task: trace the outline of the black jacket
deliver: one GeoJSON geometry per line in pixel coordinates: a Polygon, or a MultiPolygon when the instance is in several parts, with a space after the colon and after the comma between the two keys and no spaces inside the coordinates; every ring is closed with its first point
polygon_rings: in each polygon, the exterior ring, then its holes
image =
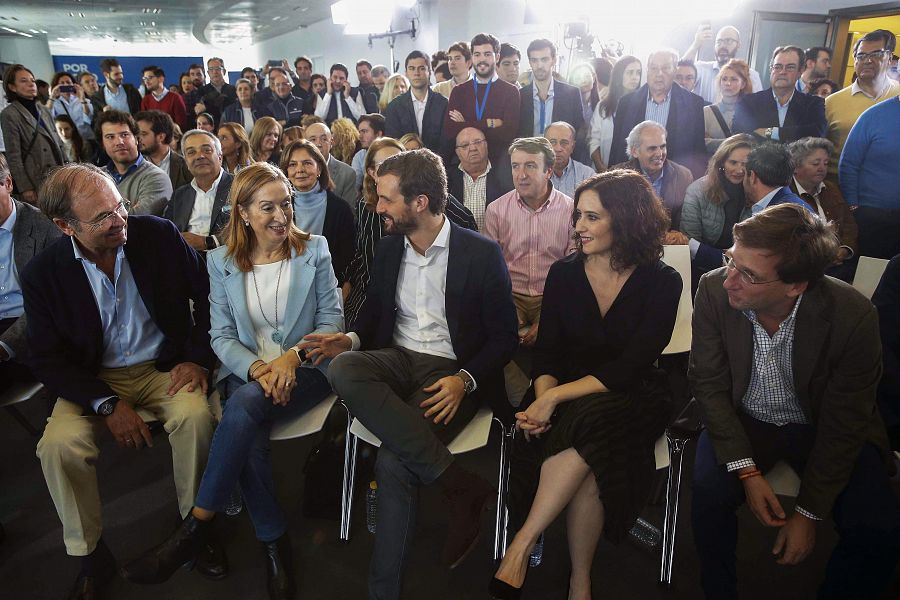
{"type": "MultiPolygon", "coordinates": [[[[817,137],[825,137],[827,128],[824,100],[820,97],[795,91],[790,101],[783,126],[779,130],[779,142],[789,143],[808,136],[817,137]]],[[[759,128],[779,127],[779,121],[776,102],[772,89],[769,88],[756,93],[742,96],[737,104],[732,125],[732,133],[752,133],[758,138],[762,137],[753,133],[759,128]]]]}
{"type": "MultiPolygon", "coordinates": [[[[563,121],[575,128],[576,132],[584,126],[584,117],[581,94],[579,89],[571,85],[558,81],[553,81],[554,91],[552,115],[546,115],[545,128],[555,121],[563,121]]],[[[521,102],[519,136],[524,137],[543,136],[544,132],[534,131],[534,82],[520,89],[520,98],[521,102]]]]}
{"type": "MultiPolygon", "coordinates": [[[[172,197],[165,209],[163,217],[174,222],[180,232],[187,231],[196,198],[196,192],[189,180],[187,184],[175,189],[172,197]]],[[[216,190],[216,194],[211,210],[210,235],[218,235],[221,230],[228,222],[230,215],[228,211],[229,205],[228,198],[233,180],[233,175],[223,170],[222,177],[216,190]]]]}
{"type": "MultiPolygon", "coordinates": [[[[504,169],[492,164],[492,168],[488,173],[486,179],[486,188],[485,207],[489,204],[501,196],[509,192],[514,188],[511,179],[504,169]]],[[[448,192],[455,197],[462,203],[465,204],[463,173],[456,164],[447,168],[448,192]]]]}
{"type": "MultiPolygon", "coordinates": [[[[71,237],[63,236],[31,261],[21,277],[27,323],[26,337],[30,352],[28,362],[35,376],[52,394],[82,405],[87,413],[92,413],[91,401],[116,394],[106,383],[97,377],[104,351],[100,314],[82,264],[75,258],[71,237]]],[[[128,242],[123,249],[141,297],[152,319],[165,337],[155,364],[158,370],[167,372],[179,363],[190,361],[208,369],[213,367],[215,357],[210,347],[209,282],[204,261],[182,238],[176,227],[169,221],[156,216],[128,216],[128,242]]]]}
{"type": "MultiPolygon", "coordinates": [[[[448,104],[448,100],[442,95],[429,90],[423,117],[422,130],[422,139],[426,147],[439,155],[443,155],[442,139],[443,123],[448,104]]],[[[419,133],[412,99],[412,91],[408,91],[390,102],[384,112],[385,122],[385,136],[397,139],[408,133],[419,133]]]]}

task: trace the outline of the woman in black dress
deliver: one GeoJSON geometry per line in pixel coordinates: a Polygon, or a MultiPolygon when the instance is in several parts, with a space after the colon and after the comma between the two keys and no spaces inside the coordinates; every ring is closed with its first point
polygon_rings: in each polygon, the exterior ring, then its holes
{"type": "Polygon", "coordinates": [[[668,397],[664,378],[653,364],[671,338],[682,284],[679,274],[661,261],[663,237],[669,226],[668,214],[644,177],[631,171],[614,170],[589,178],[576,189],[574,220],[579,251],[553,264],[546,280],[540,328],[534,354],[533,385],[515,419],[523,435],[516,437],[511,457],[510,520],[517,532],[489,588],[493,598],[517,598],[523,585],[530,553],[541,532],[568,506],[567,527],[571,562],[570,600],[591,598],[590,569],[601,531],[615,544],[627,534],[649,497],[655,466],[653,445],[666,426],[668,397]]]}

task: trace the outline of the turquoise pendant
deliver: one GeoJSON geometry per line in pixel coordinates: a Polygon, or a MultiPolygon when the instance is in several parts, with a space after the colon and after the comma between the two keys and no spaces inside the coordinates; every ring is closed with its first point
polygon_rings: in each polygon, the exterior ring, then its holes
{"type": "Polygon", "coordinates": [[[271,336],[272,341],[277,344],[281,344],[283,337],[280,331],[276,330],[271,336]]]}

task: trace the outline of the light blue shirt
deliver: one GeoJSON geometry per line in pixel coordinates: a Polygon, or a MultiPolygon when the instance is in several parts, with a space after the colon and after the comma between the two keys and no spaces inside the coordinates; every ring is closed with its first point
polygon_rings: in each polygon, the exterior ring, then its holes
{"type": "MultiPolygon", "coordinates": [[[[81,262],[99,311],[102,328],[104,350],[100,367],[107,368],[130,367],[157,359],[164,336],[152,319],[141,297],[124,252],[124,247],[118,247],[113,282],[94,263],[84,256],[74,238],[72,239],[75,258],[81,262]]],[[[95,410],[107,397],[94,401],[95,410]]]]}
{"type": "Polygon", "coordinates": [[[93,117],[93,105],[86,96],[84,106],[76,94],[72,94],[68,101],[61,95],[53,101],[51,114],[54,117],[61,115],[68,115],[75,124],[82,138],[86,140],[94,140],[95,136],[91,125],[93,117]],[[85,114],[83,106],[89,111],[85,114]]]}
{"type": "Polygon", "coordinates": [[[654,181],[651,177],[647,172],[642,169],[642,173],[645,177],[651,184],[657,196],[662,200],[662,189],[664,180],[665,170],[665,166],[661,169],[656,179],[654,181]]]}
{"type": "Polygon", "coordinates": [[[662,103],[658,103],[653,100],[652,94],[648,90],[648,94],[645,113],[645,120],[651,120],[666,128],[671,101],[671,89],[667,94],[662,103]]]}
{"type": "MultiPolygon", "coordinates": [[[[19,318],[24,312],[23,297],[14,260],[14,241],[12,232],[17,218],[17,208],[13,201],[11,214],[0,226],[0,267],[0,319],[19,318]]],[[[4,348],[9,358],[14,358],[15,352],[6,344],[0,341],[0,345],[4,348]]]]}
{"type": "Polygon", "coordinates": [[[588,178],[595,174],[594,169],[588,166],[574,160],[570,157],[568,164],[559,177],[553,171],[551,174],[551,180],[553,187],[571,198],[574,198],[574,192],[578,185],[588,178]]]}
{"type": "Polygon", "coordinates": [[[104,97],[107,104],[113,109],[130,114],[130,108],[128,104],[128,98],[123,86],[119,86],[117,94],[113,94],[110,89],[108,84],[104,86],[104,97]]]}
{"type": "Polygon", "coordinates": [[[358,151],[354,156],[352,160],[351,165],[356,175],[356,188],[359,189],[362,185],[364,177],[365,168],[364,167],[365,160],[368,150],[364,148],[358,151]]]}
{"type": "Polygon", "coordinates": [[[776,104],[779,122],[779,128],[774,129],[771,136],[773,140],[780,140],[780,128],[784,126],[785,119],[794,93],[793,92],[787,103],[782,106],[778,98],[775,94],[773,89],[773,94],[776,104]]]}
{"type": "Polygon", "coordinates": [[[555,84],[551,75],[551,81],[546,100],[542,100],[539,96],[537,82],[533,81],[533,115],[534,119],[533,130],[533,136],[543,136],[546,128],[552,121],[553,108],[554,102],[554,88],[555,84]]]}
{"type": "Polygon", "coordinates": [[[778,187],[770,192],[760,200],[751,206],[751,214],[755,215],[763,210],[768,207],[769,204],[773,198],[782,188],[778,187]]]}

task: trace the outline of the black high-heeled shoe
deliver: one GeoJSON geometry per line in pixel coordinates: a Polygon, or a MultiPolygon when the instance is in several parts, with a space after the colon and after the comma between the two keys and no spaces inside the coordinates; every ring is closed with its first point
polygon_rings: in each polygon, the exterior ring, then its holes
{"type": "MultiPolygon", "coordinates": [[[[488,590],[490,595],[493,600],[517,600],[520,598],[524,584],[524,579],[522,587],[517,588],[494,577],[493,577],[489,584],[488,590]]],[[[526,580],[530,566],[530,555],[527,563],[526,561],[525,576],[526,580]]]]}

